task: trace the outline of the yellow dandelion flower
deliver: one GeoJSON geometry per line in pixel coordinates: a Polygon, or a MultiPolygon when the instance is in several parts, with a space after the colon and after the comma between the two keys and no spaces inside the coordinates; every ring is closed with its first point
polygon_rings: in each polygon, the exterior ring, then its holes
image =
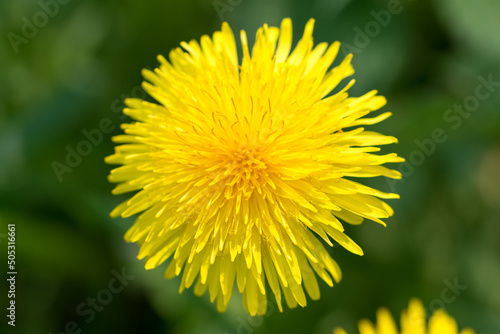
{"type": "Polygon", "coordinates": [[[332,247],[332,239],[355,254],[362,255],[362,249],[346,235],[340,220],[357,225],[365,218],[384,224],[381,219],[393,215],[392,209],[379,198],[398,198],[397,194],[385,193],[365,186],[346,178],[384,176],[400,179],[401,174],[380,165],[404,160],[395,154],[375,155],[379,145],[395,143],[396,138],[365,130],[360,126],[374,124],[390,116],[388,112],[372,118],[362,118],[387,103],[385,98],[372,91],[360,97],[348,97],[347,89],[353,85],[353,80],[333,94],[329,94],[345,78],[353,73],[350,54],[336,67],[329,69],[339,50],[340,43],[312,45],[313,19],[307,23],[303,36],[291,54],[292,28],[291,19],[283,19],[280,28],[265,25],[257,30],[255,46],[249,51],[246,32],[241,32],[242,60],[239,64],[235,39],[227,22],[212,37],[202,36],[200,42],[193,40],[170,52],[169,61],[159,55],[160,67],[152,71],[144,70],[144,88],[159,104],[127,98],[125,113],[137,122],[121,125],[126,134],[112,138],[119,145],[106,162],[124,165],[111,171],[109,180],[120,184],[113,190],[114,194],[138,191],[132,198],[119,205],[110,215],[126,217],[142,212],[125,236],[125,240],[141,244],[138,259],[146,258],[145,269],[151,269],[170,259],[165,275],[169,278],[182,274],[181,291],[193,285],[195,294],[201,295],[208,289],[212,303],[217,297],[217,310],[225,311],[235,283],[242,294],[245,308],[252,315],[265,313],[267,308],[266,281],[282,311],[282,292],[289,307],[306,306],[304,288],[312,299],[319,299],[320,293],[315,273],[330,286],[341,279],[341,271],[320,240],[332,247]]]}
{"type": "MultiPolygon", "coordinates": [[[[456,321],[443,310],[439,309],[434,312],[429,321],[428,326],[426,323],[426,313],[421,301],[415,298],[409,301],[409,308],[401,313],[401,332],[398,331],[395,321],[390,312],[385,308],[380,308],[377,312],[377,321],[375,325],[367,319],[361,320],[358,325],[358,329],[360,334],[449,334],[475,334],[474,329],[466,328],[459,332],[456,321]]],[[[347,334],[342,328],[335,328],[332,334],[347,334]]]]}

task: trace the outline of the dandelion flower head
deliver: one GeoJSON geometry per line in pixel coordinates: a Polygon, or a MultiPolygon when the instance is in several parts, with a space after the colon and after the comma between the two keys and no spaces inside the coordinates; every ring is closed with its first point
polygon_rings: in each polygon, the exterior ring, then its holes
{"type": "MultiPolygon", "coordinates": [[[[401,333],[397,328],[395,321],[390,312],[385,308],[380,308],[377,313],[377,320],[376,325],[366,319],[361,320],[358,325],[359,333],[362,334],[448,334],[475,334],[475,331],[469,328],[459,331],[456,321],[442,309],[435,310],[427,325],[426,320],[426,313],[421,301],[415,298],[410,301],[407,311],[405,309],[401,315],[401,333]]],[[[332,334],[347,334],[342,328],[336,328],[332,334]]]]}
{"type": "Polygon", "coordinates": [[[121,125],[125,133],[112,138],[117,144],[114,154],[106,158],[107,163],[123,165],[111,171],[109,180],[117,184],[113,194],[136,192],[133,196],[115,208],[112,217],[140,214],[125,236],[126,241],[140,243],[139,259],[145,258],[145,269],[152,269],[169,260],[164,277],[171,278],[182,274],[180,291],[193,286],[195,294],[202,295],[208,289],[211,301],[216,300],[218,311],[225,311],[235,284],[242,295],[245,308],[252,315],[265,313],[270,292],[274,296],[281,311],[283,298],[290,308],[306,305],[305,290],[313,301],[321,297],[316,275],[330,286],[341,279],[341,270],[326,249],[335,242],[355,254],[362,255],[362,249],[346,235],[341,221],[359,225],[365,218],[383,224],[382,219],[393,215],[393,210],[381,199],[398,198],[396,194],[380,192],[351,179],[381,176],[400,178],[400,173],[381,165],[404,161],[395,154],[373,154],[381,149],[376,146],[398,142],[396,138],[365,130],[363,126],[379,122],[390,116],[389,112],[368,118],[364,117],[385,105],[386,99],[373,90],[360,97],[349,97],[347,91],[354,81],[335,90],[343,79],[353,74],[350,54],[336,67],[331,66],[339,51],[340,43],[312,45],[313,20],[308,21],[302,37],[292,52],[292,25],[290,19],[283,19],[280,28],[265,25],[258,29],[254,46],[250,50],[245,31],[241,32],[242,59],[240,63],[234,35],[227,22],[212,37],[202,36],[200,42],[193,40],[170,52],[169,60],[159,55],[160,66],[153,71],[145,70],[143,88],[159,103],[152,103],[137,99],[127,99],[125,113],[136,122],[121,125]]]}

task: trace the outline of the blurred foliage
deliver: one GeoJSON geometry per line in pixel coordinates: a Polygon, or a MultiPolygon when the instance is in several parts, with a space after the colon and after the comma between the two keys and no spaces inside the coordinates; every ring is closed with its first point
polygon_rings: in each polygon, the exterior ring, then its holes
{"type": "Polygon", "coordinates": [[[338,40],[354,47],[358,28],[363,32],[376,13],[387,9],[390,1],[275,0],[165,1],[71,1],[58,5],[58,9],[16,53],[8,33],[22,34],[24,18],[31,21],[43,9],[37,0],[0,1],[0,162],[0,246],[4,255],[6,223],[17,223],[17,333],[62,333],[67,323],[73,320],[84,333],[328,333],[339,324],[353,332],[360,317],[374,318],[376,308],[385,304],[397,315],[412,295],[420,298],[429,309],[442,303],[462,326],[471,325],[480,333],[500,333],[500,91],[499,87],[455,128],[445,117],[447,110],[475,94],[479,76],[500,82],[499,0],[468,1],[464,0],[401,0],[401,13],[391,15],[390,22],[363,47],[353,49],[357,83],[350,92],[355,96],[376,88],[389,100],[386,110],[392,110],[395,116],[371,129],[399,137],[400,143],[390,148],[410,160],[400,168],[405,176],[401,183],[381,179],[367,182],[387,191],[396,189],[402,199],[391,202],[396,212],[386,228],[367,221],[362,227],[347,226],[347,231],[363,248],[366,255],[360,258],[340,248],[332,250],[344,273],[343,281],[332,289],[321,283],[322,298],[306,307],[279,313],[274,307],[266,317],[250,319],[243,310],[239,294],[235,294],[226,313],[220,315],[206,297],[197,299],[191,290],[178,295],[179,280],[163,280],[165,266],[146,272],[141,261],[135,259],[139,246],[125,243],[121,238],[133,219],[110,219],[108,214],[122,198],[114,198],[106,178],[110,168],[102,160],[114,150],[109,137],[120,132],[118,124],[128,120],[119,113],[125,96],[142,96],[140,69],[156,67],[156,54],[166,54],[181,42],[209,34],[219,27],[221,15],[236,32],[245,28],[251,37],[263,22],[278,26],[283,17],[293,17],[295,38],[299,37],[308,18],[316,18],[315,40],[331,42],[338,40]],[[135,277],[89,324],[76,310],[81,303],[96,296],[122,268],[135,277]],[[52,162],[65,163],[68,147],[74,150],[85,137],[84,132],[99,128],[102,119],[109,119],[114,129],[93,146],[90,154],[58,181],[52,162]],[[428,143],[435,128],[443,129],[446,140],[435,144],[434,150],[418,163],[418,141],[428,143]],[[454,296],[445,288],[456,280],[467,287],[454,296]],[[222,12],[217,3],[229,6],[222,12]]]}

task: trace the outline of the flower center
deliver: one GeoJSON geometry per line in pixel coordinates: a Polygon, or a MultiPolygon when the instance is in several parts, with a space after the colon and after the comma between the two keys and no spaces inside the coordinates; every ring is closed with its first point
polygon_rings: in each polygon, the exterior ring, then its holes
{"type": "Polygon", "coordinates": [[[231,167],[227,170],[229,170],[234,167],[234,171],[230,171],[230,175],[243,174],[245,175],[246,179],[249,179],[252,173],[258,172],[260,170],[266,168],[266,164],[261,160],[263,160],[259,152],[252,148],[253,149],[239,149],[233,152],[231,167]]]}
{"type": "Polygon", "coordinates": [[[260,193],[261,189],[261,184],[268,174],[266,170],[268,167],[262,151],[255,148],[249,148],[241,147],[233,150],[227,154],[219,165],[220,166],[219,173],[222,173],[221,177],[222,185],[225,186],[225,197],[229,199],[234,197],[242,193],[248,199],[256,187],[260,193]]]}

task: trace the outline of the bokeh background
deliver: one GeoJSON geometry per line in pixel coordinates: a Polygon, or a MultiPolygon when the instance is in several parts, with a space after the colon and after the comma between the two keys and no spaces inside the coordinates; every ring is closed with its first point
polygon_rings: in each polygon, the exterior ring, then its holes
{"type": "MultiPolygon", "coordinates": [[[[339,324],[354,333],[359,318],[374,318],[377,307],[386,305],[396,316],[412,296],[420,297],[428,310],[442,305],[456,318],[460,327],[472,326],[480,333],[500,333],[500,39],[500,0],[403,0],[399,1],[321,0],[220,0],[160,1],[102,0],[70,1],[4,0],[0,2],[0,249],[6,255],[7,223],[17,224],[17,321],[15,329],[6,326],[6,299],[2,291],[1,331],[20,333],[141,333],[329,333],[339,324]],[[120,133],[119,124],[129,120],[120,114],[125,96],[143,97],[140,70],[157,66],[156,54],[166,54],[180,43],[217,30],[224,19],[229,22],[235,32],[245,28],[251,38],[261,24],[278,25],[283,17],[293,18],[295,42],[309,18],[316,18],[315,42],[340,40],[344,45],[339,57],[352,51],[357,83],[350,91],[354,97],[374,88],[389,99],[384,111],[391,110],[394,116],[370,129],[399,137],[400,143],[387,148],[408,159],[399,167],[404,176],[403,181],[366,180],[366,184],[402,194],[400,200],[390,200],[396,212],[385,228],[372,222],[346,227],[349,235],[363,247],[366,255],[360,258],[341,248],[333,248],[333,255],[343,270],[344,280],[333,288],[321,283],[322,299],[308,302],[308,306],[279,313],[275,307],[263,318],[248,318],[238,294],[234,293],[227,312],[219,315],[207,297],[196,298],[191,290],[178,295],[179,280],[163,280],[165,266],[146,272],[143,262],[135,259],[139,246],[123,242],[122,236],[134,219],[111,219],[108,212],[125,197],[113,197],[106,177],[112,167],[102,161],[113,152],[111,136],[120,133]],[[109,297],[104,291],[113,277],[113,270],[135,277],[91,318],[87,298],[109,297]],[[73,168],[57,175],[53,166],[66,165],[68,150],[75,150],[103,120],[112,131],[100,132],[88,155],[73,161],[73,168]],[[454,106],[466,103],[471,112],[454,113],[454,106]],[[388,17],[381,14],[390,9],[397,11],[388,17]],[[486,87],[481,78],[495,82],[486,87]]],[[[2,255],[2,276],[6,271],[6,256],[2,255]]]]}

